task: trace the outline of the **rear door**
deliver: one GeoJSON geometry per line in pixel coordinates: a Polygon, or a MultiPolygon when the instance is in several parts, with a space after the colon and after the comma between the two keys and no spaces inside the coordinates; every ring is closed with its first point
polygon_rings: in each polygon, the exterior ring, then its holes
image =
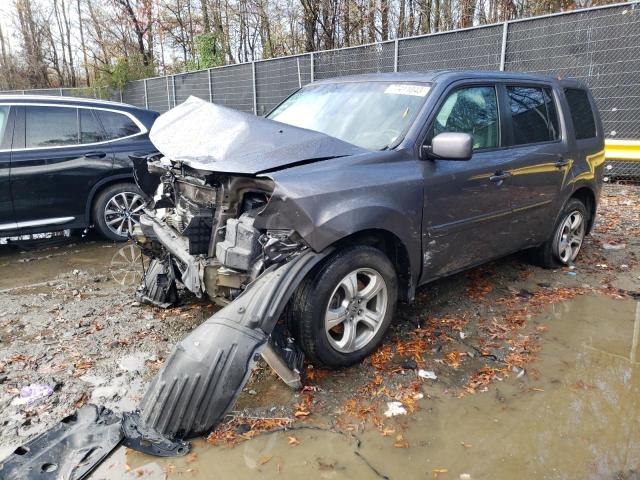
{"type": "Polygon", "coordinates": [[[13,117],[14,113],[9,105],[0,104],[0,235],[5,231],[15,228],[15,222],[11,197],[10,184],[10,177],[11,145],[13,134],[13,117]]]}
{"type": "Polygon", "coordinates": [[[19,227],[23,228],[72,224],[83,221],[89,192],[97,180],[111,171],[113,160],[109,147],[103,143],[105,134],[92,109],[52,105],[28,105],[20,108],[19,120],[21,136],[19,149],[14,146],[11,167],[11,186],[15,216],[19,227]]]}
{"type": "Polygon", "coordinates": [[[442,132],[462,132],[471,134],[474,138],[474,154],[468,162],[440,159],[425,161],[425,190],[423,226],[423,280],[429,280],[503,254],[508,250],[510,211],[508,187],[508,172],[510,157],[503,144],[503,130],[499,110],[500,97],[495,83],[458,86],[448,92],[436,110],[435,117],[428,129],[426,143],[430,143],[431,138],[442,132]]]}
{"type": "Polygon", "coordinates": [[[511,249],[514,250],[538,244],[547,239],[553,226],[562,196],[561,192],[573,162],[563,123],[559,114],[559,92],[549,84],[523,83],[507,83],[502,86],[503,105],[506,109],[508,142],[511,157],[509,185],[510,200],[513,212],[510,230],[511,249]]]}

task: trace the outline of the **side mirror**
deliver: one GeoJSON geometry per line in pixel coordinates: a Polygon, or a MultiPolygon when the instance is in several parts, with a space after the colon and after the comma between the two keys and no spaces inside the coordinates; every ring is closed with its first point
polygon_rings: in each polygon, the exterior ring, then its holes
{"type": "Polygon", "coordinates": [[[472,157],[473,151],[473,136],[467,133],[449,132],[445,132],[439,134],[432,139],[431,145],[423,145],[424,156],[428,158],[433,158],[447,160],[468,160],[472,157]]]}

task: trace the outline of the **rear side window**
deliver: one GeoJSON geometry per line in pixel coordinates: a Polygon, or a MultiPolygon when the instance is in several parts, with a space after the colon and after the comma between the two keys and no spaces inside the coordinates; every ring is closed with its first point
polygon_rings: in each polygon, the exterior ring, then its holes
{"type": "Polygon", "coordinates": [[[37,106],[26,106],[26,148],[61,146],[78,144],[79,137],[78,118],[78,112],[76,108],[72,108],[37,106]]]}
{"type": "Polygon", "coordinates": [[[80,115],[80,143],[85,144],[100,142],[105,140],[105,136],[92,110],[83,108],[79,109],[80,115]]]}
{"type": "Polygon", "coordinates": [[[507,88],[514,135],[514,141],[516,145],[553,141],[559,139],[558,119],[554,101],[550,90],[546,88],[514,86],[507,88]]]}
{"type": "Polygon", "coordinates": [[[108,140],[112,140],[129,136],[140,133],[140,129],[133,120],[126,115],[114,112],[99,110],[95,110],[104,128],[108,140]]]}
{"type": "Polygon", "coordinates": [[[590,102],[586,91],[582,89],[574,89],[570,88],[565,90],[565,94],[568,104],[575,131],[576,139],[584,139],[596,137],[596,126],[594,117],[590,102]]]}

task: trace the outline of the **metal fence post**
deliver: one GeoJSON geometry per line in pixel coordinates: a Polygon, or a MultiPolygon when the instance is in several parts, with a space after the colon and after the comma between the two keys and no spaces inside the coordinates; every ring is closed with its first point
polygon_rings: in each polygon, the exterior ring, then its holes
{"type": "Polygon", "coordinates": [[[175,79],[175,75],[173,75],[172,78],[172,82],[173,100],[173,106],[175,107],[177,103],[176,98],[176,88],[175,79]]]}
{"type": "Polygon", "coordinates": [[[505,66],[506,54],[507,45],[508,29],[508,21],[503,22],[502,43],[501,47],[500,66],[500,71],[504,71],[505,66]]]}
{"type": "Polygon", "coordinates": [[[394,72],[398,72],[398,66],[399,48],[399,40],[397,37],[394,42],[394,72]]]}
{"type": "Polygon", "coordinates": [[[147,80],[145,79],[143,80],[144,90],[145,104],[145,108],[148,109],[149,107],[148,103],[147,84],[147,80]]]}
{"type": "Polygon", "coordinates": [[[119,90],[120,103],[123,103],[123,90],[121,87],[119,90]]]}
{"type": "Polygon", "coordinates": [[[171,103],[171,97],[170,93],[169,80],[170,76],[168,74],[166,77],[166,85],[167,101],[167,105],[168,109],[171,109],[172,108],[171,103]]]}
{"type": "Polygon", "coordinates": [[[61,96],[65,95],[63,93],[63,88],[59,88],[59,95],[61,96]]]}
{"type": "Polygon", "coordinates": [[[298,83],[299,88],[301,88],[302,87],[301,80],[300,60],[300,57],[297,57],[296,59],[297,63],[297,67],[298,83]]]}
{"type": "Polygon", "coordinates": [[[314,53],[315,52],[311,52],[310,55],[310,82],[313,83],[314,81],[315,73],[314,58],[315,60],[314,53]]]}
{"type": "Polygon", "coordinates": [[[251,61],[252,70],[252,74],[253,96],[253,106],[254,114],[258,116],[257,109],[257,95],[256,74],[256,66],[255,61],[251,61]]]}
{"type": "Polygon", "coordinates": [[[213,103],[213,98],[212,94],[213,92],[212,88],[211,73],[211,69],[207,69],[208,83],[209,102],[213,103]]]}

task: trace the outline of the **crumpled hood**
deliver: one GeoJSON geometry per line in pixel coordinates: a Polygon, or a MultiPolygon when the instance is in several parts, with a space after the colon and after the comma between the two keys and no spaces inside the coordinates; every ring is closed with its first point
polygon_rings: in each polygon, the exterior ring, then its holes
{"type": "Polygon", "coordinates": [[[183,103],[158,117],[150,132],[150,139],[161,153],[173,161],[179,161],[195,169],[229,173],[252,174],[282,168],[298,162],[352,155],[367,152],[364,149],[322,133],[289,125],[220,106],[191,96],[183,103]]]}

